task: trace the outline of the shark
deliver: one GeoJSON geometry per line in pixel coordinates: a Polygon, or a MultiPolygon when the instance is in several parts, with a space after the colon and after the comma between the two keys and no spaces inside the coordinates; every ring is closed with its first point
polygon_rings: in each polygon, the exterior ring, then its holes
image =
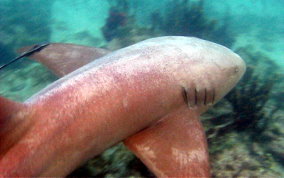
{"type": "MultiPolygon", "coordinates": [[[[22,103],[0,96],[0,177],[23,176],[65,176],[88,160],[121,141],[158,177],[210,177],[210,167],[206,137],[200,119],[200,115],[205,112],[227,94],[237,83],[245,72],[246,66],[242,58],[224,46],[194,37],[172,36],[163,36],[149,39],[112,52],[102,49],[72,44],[52,43],[34,53],[30,57],[44,64],[60,78],[35,94],[22,103]]],[[[28,46],[20,50],[26,51],[32,47],[28,46]]]]}

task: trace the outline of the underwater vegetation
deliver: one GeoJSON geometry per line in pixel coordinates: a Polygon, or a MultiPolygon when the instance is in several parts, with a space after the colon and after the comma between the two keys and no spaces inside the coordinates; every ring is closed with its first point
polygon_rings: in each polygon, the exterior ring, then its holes
{"type": "Polygon", "coordinates": [[[101,29],[106,40],[109,41],[118,36],[119,36],[121,28],[122,28],[127,25],[128,22],[129,24],[129,18],[131,18],[129,12],[129,5],[127,0],[125,1],[120,0],[118,1],[108,0],[109,3],[111,7],[110,8],[108,13],[108,17],[105,24],[101,29]]]}
{"type": "Polygon", "coordinates": [[[1,38],[0,40],[2,44],[15,46],[20,47],[29,43],[34,43],[40,41],[48,41],[50,32],[47,27],[49,23],[49,19],[50,9],[51,3],[46,3],[44,7],[41,6],[41,2],[33,1],[26,1],[17,0],[13,1],[8,1],[0,2],[0,8],[1,14],[13,14],[15,15],[4,16],[0,15],[0,20],[1,24],[5,24],[7,25],[2,25],[0,30],[1,38]],[[19,13],[24,11],[26,13],[19,13]],[[15,8],[15,3],[17,5],[15,8]],[[41,15],[34,15],[39,14],[41,15]]]}
{"type": "Polygon", "coordinates": [[[104,27],[102,29],[103,34],[106,40],[109,41],[111,40],[119,34],[117,34],[117,30],[121,27],[125,26],[127,22],[127,18],[125,13],[121,12],[118,10],[114,8],[111,8],[109,11],[109,15],[106,21],[106,23],[104,27]]]}
{"type": "Polygon", "coordinates": [[[271,97],[274,85],[279,82],[278,78],[280,74],[276,73],[279,69],[278,66],[264,56],[258,55],[259,54],[254,55],[250,54],[245,48],[243,48],[239,50],[238,49],[238,53],[244,56],[245,54],[248,62],[248,66],[247,71],[243,78],[239,83],[239,87],[235,88],[232,92],[227,95],[226,99],[232,104],[235,121],[230,126],[238,131],[248,130],[252,130],[252,137],[256,139],[268,128],[273,119],[279,119],[276,115],[278,110],[283,109],[277,105],[274,105],[272,108],[268,106],[270,97],[271,97]],[[267,63],[266,67],[261,69],[259,65],[255,64],[256,63],[267,63]],[[270,110],[264,110],[268,108],[270,110]]]}
{"type": "Polygon", "coordinates": [[[231,131],[245,131],[250,132],[251,136],[255,139],[259,139],[259,137],[269,126],[272,122],[272,120],[278,120],[277,112],[284,109],[278,103],[276,99],[276,103],[270,103],[275,101],[270,101],[271,99],[273,88],[279,81],[281,73],[279,73],[280,69],[274,62],[265,56],[260,54],[252,54],[245,48],[238,49],[238,53],[246,59],[248,64],[247,70],[245,74],[239,83],[225,98],[230,104],[232,108],[232,112],[227,114],[221,115],[216,118],[212,119],[211,122],[219,126],[218,129],[218,135],[224,133],[231,131]],[[273,105],[268,108],[268,104],[273,105]]]}
{"type": "Polygon", "coordinates": [[[57,79],[46,67],[44,67],[38,63],[23,59],[22,61],[21,59],[21,64],[17,66],[15,65],[8,66],[7,68],[1,69],[0,74],[1,85],[0,90],[0,95],[3,96],[7,97],[12,98],[17,101],[25,101],[30,96],[46,86],[57,79]],[[25,92],[25,95],[21,94],[25,92]]]}
{"type": "Polygon", "coordinates": [[[264,172],[268,176],[279,175],[270,169],[275,161],[283,165],[284,157],[283,153],[284,133],[281,125],[279,125],[281,119],[283,119],[283,105],[278,104],[283,102],[277,97],[273,98],[272,95],[281,95],[283,84],[279,81],[284,79],[280,69],[271,59],[260,53],[253,53],[247,48],[241,48],[236,51],[246,60],[248,66],[247,71],[242,79],[237,86],[227,95],[222,103],[214,109],[216,110],[214,116],[209,119],[204,121],[207,126],[207,133],[213,168],[214,175],[219,175],[226,174],[230,175],[243,176],[247,175],[246,171],[250,172],[248,175],[262,176],[264,172]],[[228,157],[236,157],[240,162],[234,165],[223,162],[222,159],[228,159],[228,157]],[[227,165],[229,169],[223,169],[221,165],[227,165]],[[228,170],[231,170],[230,174],[228,174],[228,170]],[[222,154],[225,149],[226,151],[222,154]],[[237,156],[241,154],[242,156],[237,156]]]}
{"type": "Polygon", "coordinates": [[[230,15],[228,13],[222,21],[211,19],[205,14],[204,5],[204,0],[197,1],[187,0],[179,0],[167,2],[166,7],[162,12],[153,12],[151,15],[150,25],[146,26],[138,25],[136,21],[135,15],[128,10],[136,7],[130,7],[129,1],[120,1],[109,1],[111,6],[106,23],[102,29],[103,34],[106,40],[109,41],[116,39],[122,44],[117,46],[116,49],[126,46],[150,37],[167,35],[188,36],[193,36],[216,42],[229,47],[232,45],[235,40],[234,37],[229,30],[230,15]]]}
{"type": "Polygon", "coordinates": [[[0,1],[0,13],[1,11],[0,20],[1,27],[0,30],[0,47],[1,57],[0,64],[6,62],[11,59],[14,54],[13,52],[18,48],[26,45],[45,41],[49,40],[50,31],[48,27],[50,23],[49,15],[50,11],[51,2],[45,2],[45,7],[41,6],[42,2],[38,1],[26,1],[17,0],[13,1],[0,1]],[[1,15],[3,14],[10,14],[8,15],[1,15]]]}
{"type": "Polygon", "coordinates": [[[69,175],[68,177],[94,176],[97,177],[133,177],[131,176],[138,177],[155,177],[142,162],[135,156],[122,144],[119,144],[106,151],[99,156],[89,161],[83,166],[79,168],[69,175]]]}
{"type": "Polygon", "coordinates": [[[103,35],[106,41],[108,41],[106,48],[113,50],[115,50],[135,43],[157,35],[153,34],[150,28],[142,26],[137,24],[134,13],[135,7],[131,6],[129,0],[109,0],[110,8],[107,19],[105,25],[101,29],[103,35]]]}
{"type": "Polygon", "coordinates": [[[222,22],[212,19],[205,14],[204,5],[205,0],[196,1],[188,0],[177,0],[175,1],[169,1],[166,6],[163,13],[159,12],[154,12],[152,15],[152,29],[155,31],[165,35],[173,35],[192,36],[197,37],[215,42],[229,47],[233,44],[234,40],[233,35],[228,31],[229,25],[229,14],[226,15],[222,22]]]}

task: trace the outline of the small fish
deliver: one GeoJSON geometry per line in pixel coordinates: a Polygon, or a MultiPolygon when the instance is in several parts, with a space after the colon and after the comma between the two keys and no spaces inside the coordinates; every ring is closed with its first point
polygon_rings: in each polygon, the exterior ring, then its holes
{"type": "MultiPolygon", "coordinates": [[[[0,96],[0,177],[29,176],[65,176],[86,161],[115,144],[121,141],[158,177],[210,177],[210,171],[206,138],[199,118],[201,114],[218,101],[233,88],[245,72],[245,63],[239,56],[223,46],[207,41],[196,38],[176,36],[169,36],[149,39],[119,50],[112,52],[100,49],[69,44],[50,44],[38,52],[33,53],[29,56],[39,61],[48,67],[61,78],[37,93],[22,103],[15,102],[0,96]]],[[[22,49],[26,51],[29,47],[22,49]]]]}

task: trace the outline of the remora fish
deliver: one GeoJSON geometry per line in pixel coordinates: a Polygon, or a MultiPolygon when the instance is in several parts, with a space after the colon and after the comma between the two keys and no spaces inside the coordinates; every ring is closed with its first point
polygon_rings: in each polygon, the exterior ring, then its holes
{"type": "Polygon", "coordinates": [[[135,153],[148,167],[155,175],[163,177],[171,176],[204,177],[210,177],[206,138],[198,116],[219,100],[230,90],[234,87],[245,71],[245,64],[240,57],[228,49],[220,45],[200,39],[188,37],[172,37],[168,36],[150,39],[108,54],[89,63],[88,62],[108,52],[93,48],[74,45],[58,44],[51,44],[32,56],[48,66],[58,75],[63,77],[22,103],[15,102],[2,97],[0,99],[0,176],[65,176],[87,160],[100,153],[111,146],[123,140],[127,147],[135,153]],[[85,61],[75,67],[76,61],[81,59],[85,61]]]}

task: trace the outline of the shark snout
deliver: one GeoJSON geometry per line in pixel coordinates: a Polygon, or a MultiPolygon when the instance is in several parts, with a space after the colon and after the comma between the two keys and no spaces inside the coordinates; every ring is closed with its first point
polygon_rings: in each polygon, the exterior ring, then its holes
{"type": "Polygon", "coordinates": [[[219,74],[216,80],[216,88],[217,92],[216,101],[219,100],[227,94],[231,89],[235,87],[244,74],[246,70],[246,65],[243,59],[238,55],[232,51],[227,49],[223,52],[227,55],[217,62],[220,64],[218,65],[223,67],[219,68],[219,74]]]}
{"type": "Polygon", "coordinates": [[[245,72],[246,68],[246,65],[243,59],[238,55],[232,52],[233,53],[231,58],[232,62],[232,67],[229,68],[229,75],[232,79],[230,80],[234,80],[234,85],[239,81],[245,72]]]}
{"type": "Polygon", "coordinates": [[[238,56],[236,60],[237,60],[235,68],[235,72],[237,76],[238,74],[239,79],[242,77],[246,70],[246,65],[244,61],[241,57],[237,55],[238,56]]]}

